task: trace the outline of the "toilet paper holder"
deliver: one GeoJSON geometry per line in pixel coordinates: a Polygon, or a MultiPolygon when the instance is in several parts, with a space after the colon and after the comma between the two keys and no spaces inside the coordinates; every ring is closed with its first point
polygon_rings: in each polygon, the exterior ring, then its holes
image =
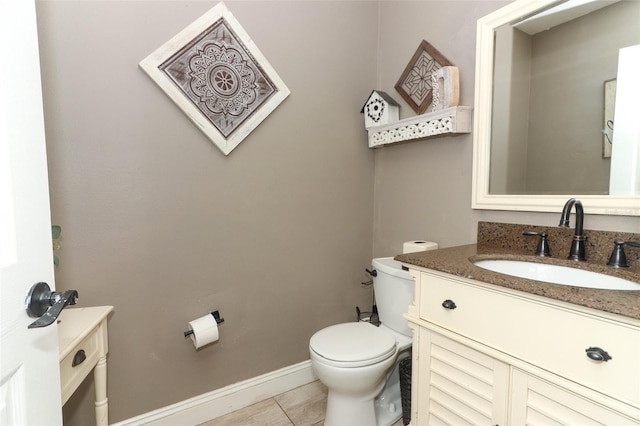
{"type": "MultiPolygon", "coordinates": [[[[217,324],[220,324],[224,322],[224,318],[221,318],[220,314],[218,310],[211,312],[210,313],[214,318],[217,324]]],[[[184,332],[184,336],[185,338],[193,334],[194,332],[193,330],[189,330],[184,332]]]]}

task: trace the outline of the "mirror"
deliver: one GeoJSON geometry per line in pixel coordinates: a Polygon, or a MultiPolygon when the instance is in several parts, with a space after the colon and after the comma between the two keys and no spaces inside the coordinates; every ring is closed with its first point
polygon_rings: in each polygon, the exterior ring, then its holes
{"type": "MultiPolygon", "coordinates": [[[[518,0],[479,20],[477,32],[476,89],[474,115],[474,158],[473,209],[488,209],[559,212],[567,199],[575,196],[583,201],[586,213],[603,214],[640,215],[640,130],[637,123],[638,84],[635,77],[623,79],[617,63],[623,60],[622,48],[640,44],[640,2],[624,0],[518,0]],[[605,115],[615,123],[615,148],[608,151],[605,115]],[[633,182],[630,188],[617,188],[615,181],[633,182]],[[627,111],[637,118],[625,121],[621,119],[627,111]],[[630,91],[636,96],[621,95],[630,91]]],[[[640,47],[631,52],[631,58],[639,56],[640,47]]]]}

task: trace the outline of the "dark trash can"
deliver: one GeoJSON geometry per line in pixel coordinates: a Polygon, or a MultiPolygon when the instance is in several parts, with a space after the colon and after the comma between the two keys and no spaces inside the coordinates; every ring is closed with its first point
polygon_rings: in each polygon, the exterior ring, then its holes
{"type": "Polygon", "coordinates": [[[408,425],[411,420],[411,386],[412,364],[412,358],[409,356],[400,361],[399,365],[400,387],[401,395],[402,415],[403,425],[408,425]]]}

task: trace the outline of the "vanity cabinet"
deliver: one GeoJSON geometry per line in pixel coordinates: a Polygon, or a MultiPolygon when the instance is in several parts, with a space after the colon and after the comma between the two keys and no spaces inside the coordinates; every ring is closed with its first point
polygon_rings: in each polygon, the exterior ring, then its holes
{"type": "Polygon", "coordinates": [[[421,269],[409,269],[416,281],[414,304],[410,306],[406,317],[414,331],[412,385],[412,425],[451,424],[499,425],[542,424],[640,424],[640,321],[601,312],[440,272],[421,269]],[[600,361],[593,359],[608,356],[612,359],[600,361]]]}
{"type": "Polygon", "coordinates": [[[412,408],[411,425],[439,424],[460,425],[470,424],[475,425],[507,425],[506,416],[507,409],[509,368],[508,364],[437,332],[424,327],[417,327],[414,336],[412,378],[412,408]]]}
{"type": "Polygon", "coordinates": [[[573,391],[571,383],[557,378],[546,380],[539,376],[513,367],[511,374],[510,389],[511,396],[509,424],[520,425],[546,424],[587,425],[593,424],[612,425],[638,425],[639,417],[631,412],[627,415],[617,410],[614,402],[609,402],[584,388],[573,391]]]}

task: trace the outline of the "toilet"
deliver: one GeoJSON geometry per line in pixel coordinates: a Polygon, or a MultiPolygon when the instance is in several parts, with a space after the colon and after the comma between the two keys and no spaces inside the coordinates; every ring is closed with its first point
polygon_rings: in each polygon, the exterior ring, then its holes
{"type": "Polygon", "coordinates": [[[311,364],[320,381],[328,388],[327,405],[324,425],[329,426],[373,426],[389,426],[402,417],[398,367],[399,361],[410,355],[412,332],[403,316],[409,305],[413,302],[414,282],[408,271],[403,270],[399,262],[388,257],[373,259],[372,265],[376,271],[373,275],[374,293],[381,325],[377,327],[369,322],[356,322],[333,325],[318,331],[310,338],[309,347],[311,364]]]}

